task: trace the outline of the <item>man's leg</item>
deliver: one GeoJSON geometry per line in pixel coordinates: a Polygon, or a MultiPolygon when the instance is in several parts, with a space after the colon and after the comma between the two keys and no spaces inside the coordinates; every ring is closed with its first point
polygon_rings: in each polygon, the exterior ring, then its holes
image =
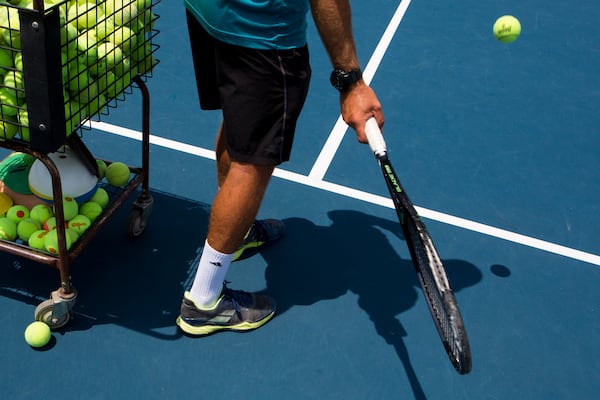
{"type": "Polygon", "coordinates": [[[259,209],[274,168],[273,166],[259,166],[231,161],[228,171],[214,200],[210,214],[208,235],[191,290],[185,294],[181,314],[177,321],[181,329],[190,334],[207,334],[220,330],[242,330],[253,329],[263,324],[271,318],[275,309],[274,302],[266,296],[261,296],[229,289],[223,286],[223,282],[233,258],[233,254],[240,246],[259,209]]]}

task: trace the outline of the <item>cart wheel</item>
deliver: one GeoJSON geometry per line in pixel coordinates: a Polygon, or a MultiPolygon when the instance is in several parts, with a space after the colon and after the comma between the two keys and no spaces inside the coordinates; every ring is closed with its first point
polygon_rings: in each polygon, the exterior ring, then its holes
{"type": "Polygon", "coordinates": [[[51,299],[44,301],[37,306],[35,310],[34,316],[36,321],[41,321],[46,323],[50,328],[52,330],[58,329],[66,325],[70,320],[70,313],[68,312],[63,313],[63,315],[53,315],[55,307],[55,302],[51,299]]]}
{"type": "Polygon", "coordinates": [[[136,237],[140,236],[143,232],[147,224],[148,215],[144,213],[142,209],[135,207],[130,211],[128,222],[128,232],[131,237],[136,237]]]}

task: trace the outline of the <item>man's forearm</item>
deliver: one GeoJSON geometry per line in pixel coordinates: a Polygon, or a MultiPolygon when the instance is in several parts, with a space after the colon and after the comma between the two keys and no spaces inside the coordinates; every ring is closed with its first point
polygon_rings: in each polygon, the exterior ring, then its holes
{"type": "Polygon", "coordinates": [[[310,0],[313,18],[325,48],[328,53],[334,68],[348,71],[360,67],[357,55],[352,31],[351,12],[349,0],[310,0]]]}

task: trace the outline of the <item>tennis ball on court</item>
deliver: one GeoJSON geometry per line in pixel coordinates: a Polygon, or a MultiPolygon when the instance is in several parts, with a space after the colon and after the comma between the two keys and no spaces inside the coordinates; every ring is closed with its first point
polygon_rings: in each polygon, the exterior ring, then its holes
{"type": "MultiPolygon", "coordinates": [[[[62,201],[63,205],[64,217],[65,221],[68,221],[77,215],[79,211],[78,210],[78,205],[76,201],[71,197],[65,196],[62,201]]],[[[55,214],[56,212],[56,207],[54,210],[55,214]]]]}
{"type": "Polygon", "coordinates": [[[495,37],[500,41],[504,43],[510,43],[516,40],[519,36],[521,32],[521,25],[518,19],[513,16],[509,15],[504,15],[497,19],[493,26],[493,32],[495,37]]]}
{"type": "Polygon", "coordinates": [[[80,214],[86,216],[92,222],[94,222],[102,212],[102,208],[99,204],[92,201],[88,201],[80,205],[79,212],[80,214]]]}
{"type": "Polygon", "coordinates": [[[128,181],[130,176],[130,170],[128,166],[122,162],[113,162],[108,165],[105,174],[108,183],[114,186],[121,186],[125,185],[128,181]]]}
{"type": "Polygon", "coordinates": [[[96,159],[96,161],[98,168],[98,176],[99,180],[103,179],[105,176],[105,172],[107,167],[106,162],[100,159],[96,159]]]}
{"type": "Polygon", "coordinates": [[[37,231],[41,229],[41,224],[37,221],[31,218],[26,218],[22,220],[17,224],[17,234],[19,238],[25,242],[27,242],[32,234],[37,231]]]}
{"type": "Polygon", "coordinates": [[[30,218],[31,218],[37,221],[42,225],[50,218],[54,216],[53,210],[49,205],[45,204],[36,204],[30,211],[30,218]]]}
{"type": "Polygon", "coordinates": [[[0,239],[11,241],[15,240],[17,236],[17,227],[16,223],[9,219],[5,217],[0,217],[0,239]]]}
{"type": "Polygon", "coordinates": [[[35,321],[28,325],[24,333],[25,340],[31,347],[38,348],[42,347],[48,344],[51,338],[51,331],[48,325],[41,321],[35,321]]]}
{"type": "MultiPolygon", "coordinates": [[[[44,247],[46,251],[52,254],[59,254],[58,245],[58,229],[53,229],[48,232],[44,237],[44,247]]],[[[65,229],[66,249],[69,250],[73,243],[72,236],[67,232],[69,231],[65,229]]]]}
{"type": "Polygon", "coordinates": [[[91,198],[88,200],[94,202],[100,205],[103,210],[108,204],[109,202],[109,196],[107,192],[104,188],[98,188],[91,198]]]}
{"type": "Polygon", "coordinates": [[[91,223],[90,219],[86,216],[81,214],[79,214],[76,216],[68,222],[68,228],[73,231],[80,235],[82,234],[90,227],[91,223]]]}
{"type": "Polygon", "coordinates": [[[17,224],[21,221],[26,218],[29,218],[30,214],[30,212],[28,208],[22,205],[13,205],[7,210],[6,214],[6,218],[10,219],[11,220],[16,224],[17,224]]]}
{"type": "Polygon", "coordinates": [[[45,248],[45,236],[48,232],[47,230],[42,229],[32,233],[29,238],[28,243],[29,247],[40,250],[44,250],[45,248]]]}

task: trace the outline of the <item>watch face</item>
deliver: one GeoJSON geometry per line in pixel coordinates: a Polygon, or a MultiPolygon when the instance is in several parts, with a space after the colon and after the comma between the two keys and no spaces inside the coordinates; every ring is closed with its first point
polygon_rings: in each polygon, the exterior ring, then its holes
{"type": "Polygon", "coordinates": [[[330,77],[330,81],[333,87],[342,92],[346,91],[349,86],[361,79],[362,75],[360,70],[345,71],[336,69],[332,73],[330,77]]]}
{"type": "Polygon", "coordinates": [[[334,70],[331,75],[331,76],[330,80],[333,87],[341,91],[345,89],[347,85],[345,82],[347,75],[344,71],[338,70],[334,70]]]}

